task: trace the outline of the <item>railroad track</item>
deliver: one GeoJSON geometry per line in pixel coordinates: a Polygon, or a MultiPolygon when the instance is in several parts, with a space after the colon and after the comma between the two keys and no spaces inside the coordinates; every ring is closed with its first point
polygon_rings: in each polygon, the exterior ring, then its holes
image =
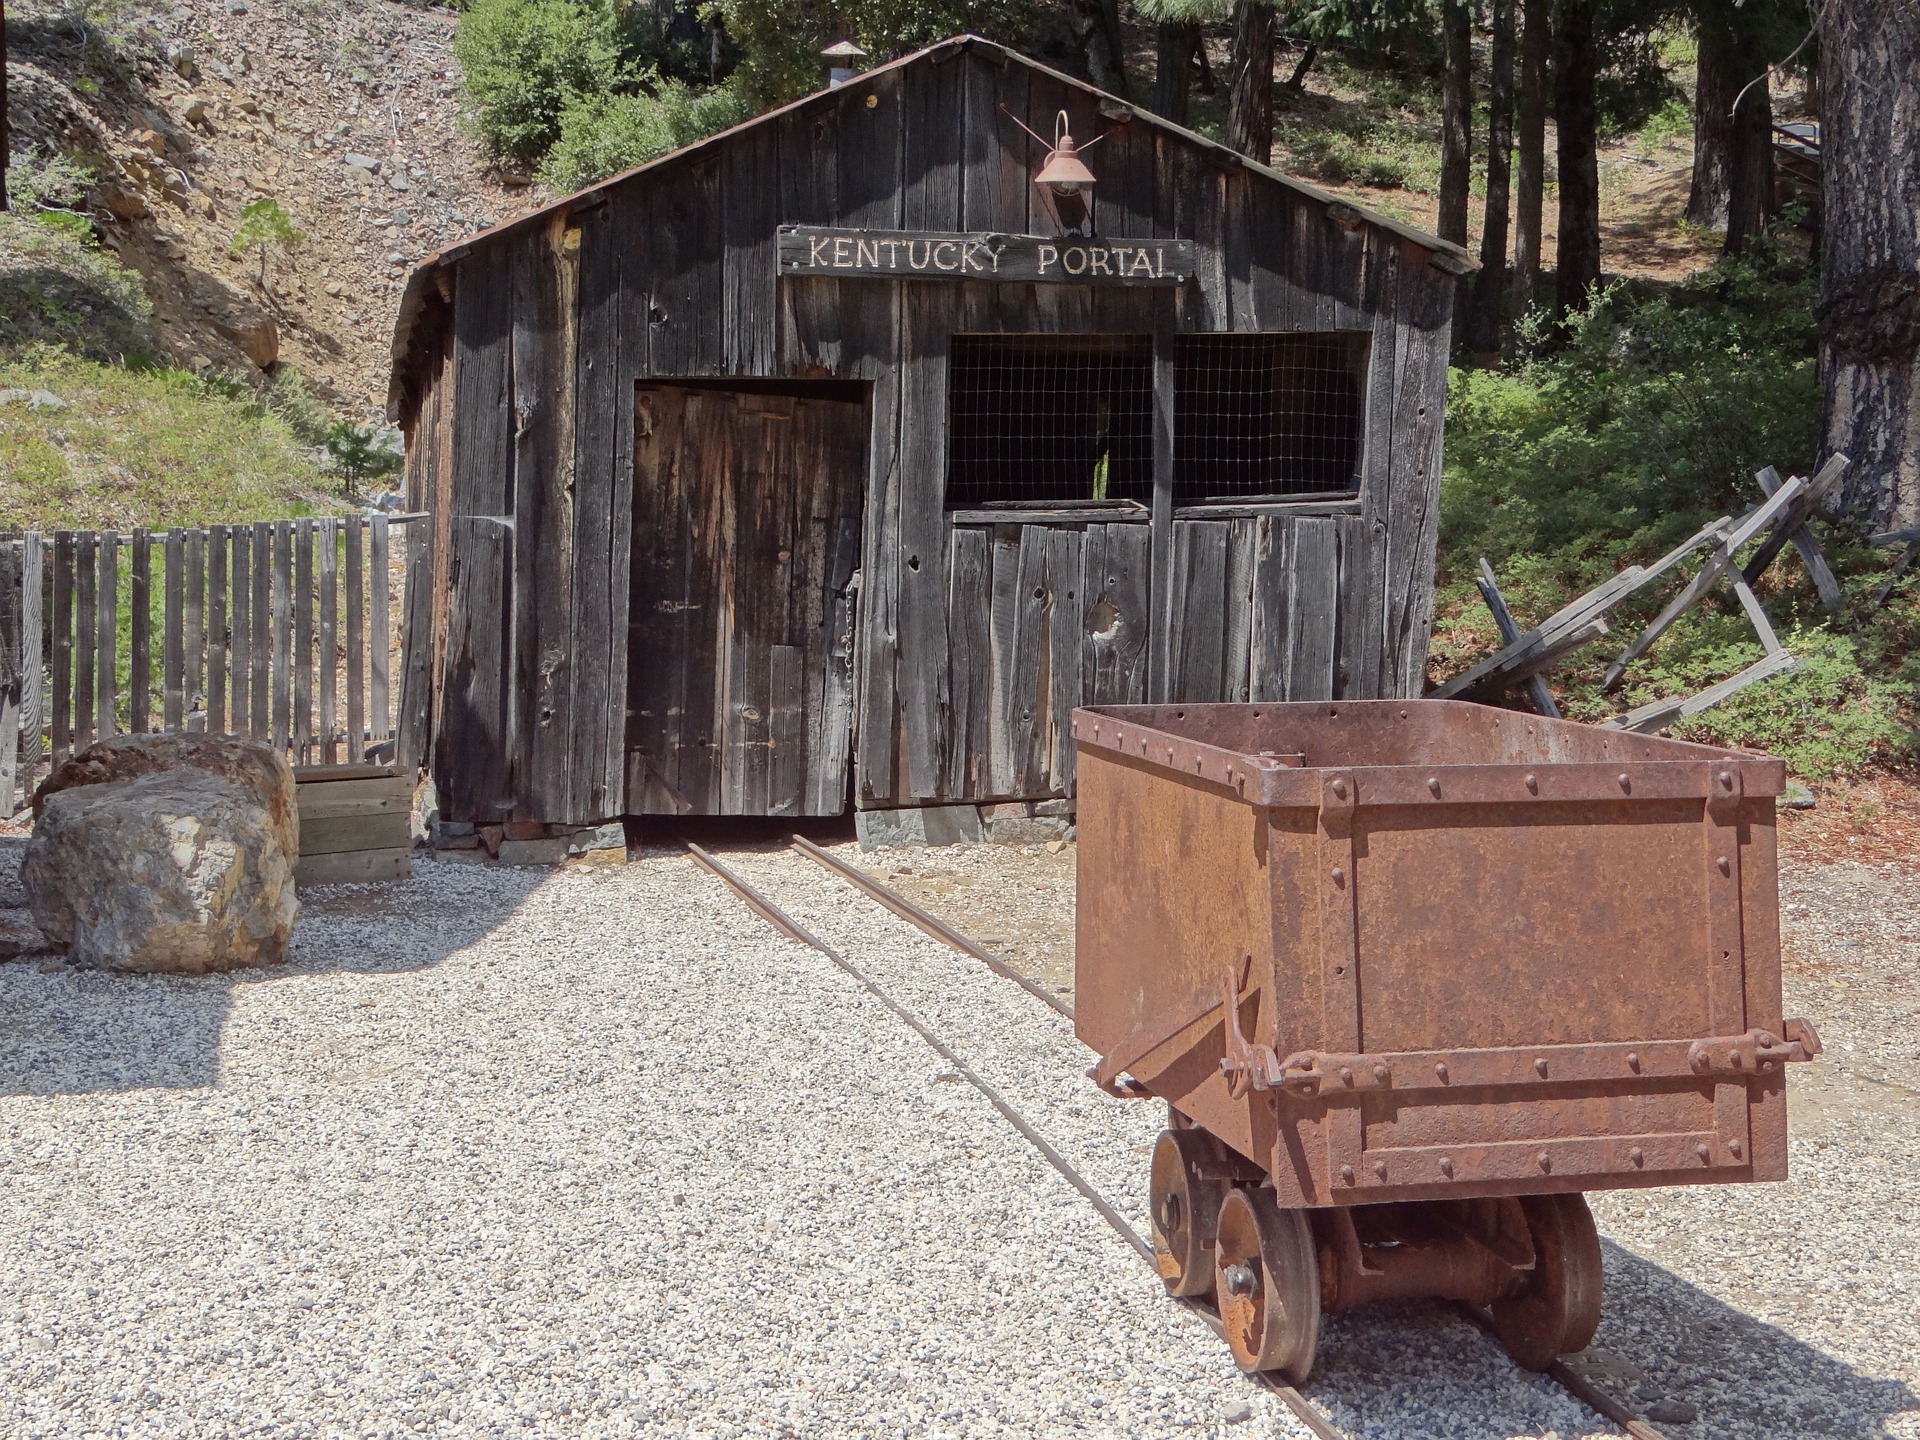
{"type": "MultiPolygon", "coordinates": [[[[895,999],[853,961],[802,926],[756,888],[705,849],[689,841],[684,843],[692,858],[735,892],[749,908],[786,936],[823,954],[924,1040],[994,1107],[1151,1267],[1155,1258],[1152,1246],[1131,1224],[993,1085],[978,1074],[922,1017],[895,999]]],[[[1064,1016],[1072,1018],[1072,1006],[1024,976],[961,933],[869,874],[845,863],[804,837],[794,836],[791,847],[934,938],[983,964],[992,972],[1016,984],[1064,1016]]],[[[1632,1440],[1668,1440],[1653,1425],[1596,1387],[1558,1359],[1544,1373],[1581,1402],[1620,1428],[1632,1440]]],[[[1325,1440],[1353,1440],[1328,1420],[1299,1390],[1276,1375],[1260,1372],[1248,1377],[1271,1392],[1317,1436],[1325,1440]]],[[[1215,1308],[1198,1298],[1176,1299],[1224,1340],[1224,1330],[1215,1308]]],[[[1491,1334],[1491,1321],[1477,1307],[1460,1304],[1457,1308],[1475,1325],[1491,1334]]]]}

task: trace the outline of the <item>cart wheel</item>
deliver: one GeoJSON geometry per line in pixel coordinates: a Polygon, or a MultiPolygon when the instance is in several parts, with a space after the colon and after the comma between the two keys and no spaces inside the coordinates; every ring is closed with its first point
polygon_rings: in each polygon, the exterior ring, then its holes
{"type": "Polygon", "coordinates": [[[1163,1130],[1154,1148],[1151,1171],[1150,1210],[1155,1263],[1170,1296],[1205,1295],[1213,1289],[1214,1226],[1230,1183],[1201,1173],[1201,1164],[1212,1157],[1215,1147],[1203,1130],[1163,1130]]]}
{"type": "Polygon", "coordinates": [[[1580,1352],[1591,1343],[1599,1322],[1603,1289],[1603,1265],[1596,1227],[1583,1195],[1576,1193],[1520,1197],[1537,1256],[1535,1266],[1521,1294],[1494,1302],[1491,1307],[1496,1333],[1515,1362],[1532,1371],[1544,1371],[1559,1355],[1580,1352]]]}
{"type": "Polygon", "coordinates": [[[1239,1367],[1246,1372],[1279,1370],[1295,1384],[1304,1382],[1314,1363],[1320,1322],[1320,1286],[1318,1262],[1311,1226],[1304,1211],[1278,1208],[1269,1188],[1230,1190],[1221,1207],[1217,1230],[1214,1280],[1219,1311],[1228,1344],[1239,1367]]]}

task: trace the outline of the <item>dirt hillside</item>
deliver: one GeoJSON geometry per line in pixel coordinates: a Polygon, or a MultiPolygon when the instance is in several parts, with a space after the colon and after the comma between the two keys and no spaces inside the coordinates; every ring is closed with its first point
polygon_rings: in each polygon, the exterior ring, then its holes
{"type": "Polygon", "coordinates": [[[147,279],[161,345],[181,364],[244,373],[276,360],[288,362],[343,408],[372,417],[383,405],[392,316],[406,270],[421,256],[539,202],[538,192],[501,184],[460,131],[458,74],[449,48],[455,20],[450,11],[375,0],[179,0],[147,8],[103,36],[76,26],[69,11],[36,1],[11,15],[14,149],[74,153],[96,172],[93,200],[104,243],[147,279]],[[271,257],[264,280],[258,254],[236,258],[229,249],[246,205],[264,196],[278,202],[305,237],[287,257],[271,257]]]}

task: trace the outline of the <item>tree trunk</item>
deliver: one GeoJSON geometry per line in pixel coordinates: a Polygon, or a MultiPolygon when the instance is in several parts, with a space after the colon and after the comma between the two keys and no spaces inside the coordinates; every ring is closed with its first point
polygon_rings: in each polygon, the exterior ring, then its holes
{"type": "Polygon", "coordinates": [[[1560,0],[1555,35],[1555,110],[1559,188],[1557,271],[1557,300],[1563,312],[1581,308],[1601,279],[1598,178],[1596,144],[1597,118],[1596,85],[1598,63],[1594,0],[1560,0]]]}
{"type": "Polygon", "coordinates": [[[1493,353],[1501,349],[1508,284],[1507,256],[1514,94],[1514,0],[1492,0],[1488,148],[1483,230],[1480,252],[1482,269],[1477,276],[1467,326],[1467,349],[1479,353],[1493,353]]]}
{"type": "Polygon", "coordinates": [[[1156,66],[1154,104],[1154,112],[1180,125],[1188,124],[1194,59],[1203,41],[1199,22],[1162,22],[1156,26],[1156,66]]]}
{"type": "Polygon", "coordinates": [[[1318,56],[1318,46],[1310,41],[1306,46],[1292,74],[1284,83],[1283,89],[1296,96],[1303,91],[1306,76],[1311,70],[1318,56]]]}
{"type": "Polygon", "coordinates": [[[1718,34],[1728,19],[1718,6],[1705,9],[1696,27],[1696,83],[1694,113],[1694,145],[1690,191],[1685,216],[1690,223],[1710,229],[1723,229],[1727,223],[1730,153],[1732,141],[1731,107],[1740,84],[1728,85],[1722,56],[1725,47],[1718,34]]]}
{"type": "Polygon", "coordinates": [[[1128,93],[1124,64],[1124,50],[1118,15],[1117,0],[1073,0],[1069,13],[1069,24],[1089,77],[1096,86],[1124,98],[1128,93]]]}
{"type": "Polygon", "coordinates": [[[1235,0],[1233,15],[1233,39],[1227,141],[1229,147],[1261,163],[1270,163],[1273,131],[1274,11],[1260,0],[1235,0]]]}
{"type": "Polygon", "coordinates": [[[1547,69],[1551,43],[1551,0],[1522,0],[1524,27],[1521,43],[1517,98],[1515,207],[1512,314],[1524,317],[1533,303],[1541,262],[1545,123],[1547,103],[1547,69]]]}
{"type": "Polygon", "coordinates": [[[1471,173],[1470,162],[1472,110],[1472,12],[1466,0],[1445,0],[1442,12],[1442,33],[1444,54],[1443,121],[1437,231],[1440,238],[1464,245],[1468,237],[1468,212],[1471,173]]]}
{"type": "Polygon", "coordinates": [[[1740,48],[1747,62],[1738,72],[1748,76],[1742,83],[1746,88],[1732,117],[1725,249],[1729,253],[1740,253],[1751,240],[1763,233],[1775,213],[1772,114],[1766,59],[1752,39],[1744,37],[1740,48]]]}
{"type": "Polygon", "coordinates": [[[1913,124],[1920,107],[1920,20],[1908,0],[1828,0],[1820,19],[1821,142],[1823,170],[1820,326],[1824,382],[1823,451],[1851,456],[1842,504],[1853,512],[1908,526],[1920,518],[1920,159],[1916,159],[1913,124]]]}

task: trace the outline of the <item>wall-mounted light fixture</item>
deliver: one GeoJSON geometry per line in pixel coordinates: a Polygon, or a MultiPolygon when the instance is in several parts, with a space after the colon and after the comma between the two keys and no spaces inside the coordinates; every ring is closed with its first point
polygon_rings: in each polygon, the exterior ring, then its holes
{"type": "Polygon", "coordinates": [[[1054,141],[1040,171],[1036,174],[1034,183],[1051,189],[1054,194],[1064,197],[1076,196],[1095,183],[1095,176],[1080,158],[1070,131],[1067,113],[1062,109],[1057,115],[1054,141]]]}
{"type": "Polygon", "coordinates": [[[829,88],[837,88],[860,74],[859,61],[866,58],[867,53],[850,40],[843,40],[819,52],[830,61],[829,88]]]}

